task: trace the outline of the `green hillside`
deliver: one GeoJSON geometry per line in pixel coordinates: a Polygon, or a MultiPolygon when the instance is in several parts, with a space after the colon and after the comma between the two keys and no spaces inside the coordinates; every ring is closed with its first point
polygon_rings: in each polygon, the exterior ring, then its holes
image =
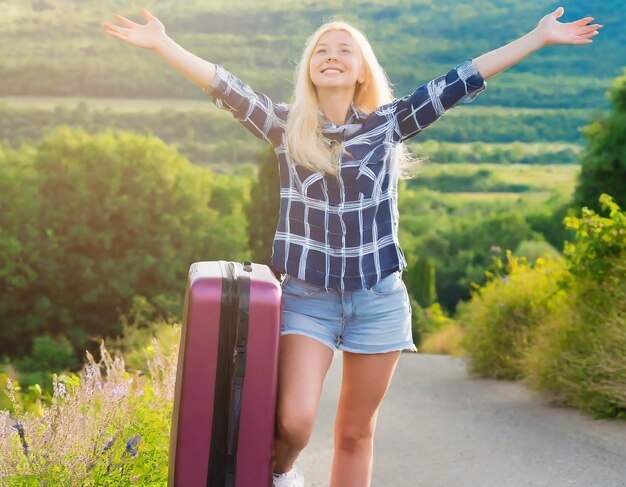
{"type": "MultiPolygon", "coordinates": [[[[0,96],[45,95],[145,98],[202,98],[206,95],[195,88],[177,72],[164,65],[157,55],[129,46],[106,35],[99,24],[116,12],[145,24],[138,8],[146,7],[163,22],[169,35],[186,48],[206,59],[223,64],[252,85],[279,99],[289,99],[291,74],[308,34],[323,21],[335,15],[350,21],[365,32],[400,96],[471,56],[476,57],[515,39],[535,27],[540,18],[561,4],[554,2],[529,2],[478,0],[465,4],[452,0],[434,2],[430,0],[310,1],[291,2],[275,0],[228,2],[224,0],[178,2],[171,0],[148,2],[112,0],[106,2],[67,0],[12,1],[0,1],[5,26],[0,30],[0,50],[11,55],[0,59],[0,96]]],[[[621,0],[596,0],[565,5],[564,23],[590,14],[605,26],[598,40],[586,46],[551,46],[533,55],[490,81],[488,91],[476,100],[477,105],[555,108],[608,108],[604,94],[610,82],[626,65],[626,31],[621,27],[626,19],[626,11],[621,0]]]]}

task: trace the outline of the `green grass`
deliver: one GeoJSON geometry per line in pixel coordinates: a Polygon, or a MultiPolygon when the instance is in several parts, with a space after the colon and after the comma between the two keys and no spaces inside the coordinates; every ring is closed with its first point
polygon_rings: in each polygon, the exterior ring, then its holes
{"type": "Polygon", "coordinates": [[[569,181],[575,178],[581,168],[577,165],[565,165],[561,164],[541,165],[513,164],[507,165],[482,163],[484,164],[436,164],[426,163],[422,165],[421,174],[427,177],[431,177],[443,174],[465,174],[470,175],[475,173],[480,170],[489,170],[500,181],[515,183],[521,183],[534,185],[539,188],[552,188],[554,185],[569,181]]]}
{"type": "MultiPolygon", "coordinates": [[[[523,145],[525,149],[529,152],[539,153],[541,149],[548,147],[552,150],[572,149],[578,152],[582,151],[584,147],[579,144],[563,142],[538,142],[534,143],[530,142],[524,142],[523,145]]],[[[472,145],[477,142],[454,142],[444,141],[446,145],[455,148],[467,150],[472,148],[472,145]]],[[[409,140],[408,145],[418,151],[423,150],[428,147],[427,143],[421,142],[417,138],[415,142],[409,140]]],[[[486,144],[491,147],[496,147],[507,148],[513,144],[509,142],[495,142],[486,144]]],[[[509,110],[517,110],[513,108],[509,110]]]]}
{"type": "MultiPolygon", "coordinates": [[[[562,113],[566,110],[570,114],[584,117],[589,115],[596,111],[595,109],[579,108],[569,108],[565,109],[561,108],[520,107],[513,107],[492,105],[484,106],[477,104],[472,104],[471,107],[472,112],[478,115],[503,114],[510,114],[514,115],[519,114],[549,114],[562,113]]],[[[461,106],[459,110],[451,110],[445,114],[447,116],[462,116],[463,109],[468,109],[468,107],[461,106]]],[[[603,82],[610,85],[612,79],[608,79],[603,82]]]]}
{"type": "MultiPolygon", "coordinates": [[[[0,96],[0,103],[5,103],[12,107],[19,108],[42,108],[51,109],[58,105],[68,107],[75,106],[82,101],[92,109],[103,109],[108,108],[114,111],[121,112],[148,111],[153,112],[158,111],[163,107],[182,111],[197,109],[215,110],[207,93],[206,97],[209,104],[202,103],[198,100],[175,98],[154,98],[136,99],[103,97],[99,98],[80,96],[0,96]]],[[[561,109],[554,109],[496,106],[488,106],[472,105],[471,109],[473,114],[481,116],[499,115],[534,114],[538,115],[543,114],[547,115],[564,111],[561,109]]],[[[567,113],[582,117],[590,116],[593,111],[588,109],[567,109],[567,113]]],[[[465,116],[464,107],[459,110],[450,110],[444,115],[448,117],[465,116]]],[[[559,144],[564,147],[577,146],[574,144],[559,144]]],[[[470,144],[458,144],[463,147],[470,144]]],[[[194,85],[190,85],[192,90],[194,85]]]]}
{"type": "Polygon", "coordinates": [[[530,190],[525,192],[473,191],[466,190],[446,192],[435,190],[436,198],[449,208],[461,209],[471,205],[478,207],[491,207],[498,203],[505,207],[529,210],[537,209],[547,204],[554,204],[553,198],[563,202],[569,201],[576,185],[576,179],[581,167],[577,165],[527,165],[519,164],[509,165],[487,164],[427,164],[423,165],[418,176],[427,180],[423,187],[428,188],[428,179],[447,175],[454,176],[470,176],[479,171],[489,170],[491,174],[487,177],[490,184],[518,184],[530,186],[530,190]]]}
{"type": "Polygon", "coordinates": [[[0,97],[0,104],[5,103],[10,107],[24,109],[46,109],[51,110],[58,106],[69,108],[77,107],[81,102],[85,103],[90,110],[100,110],[109,109],[114,112],[127,113],[142,112],[157,112],[163,109],[168,109],[182,111],[200,110],[210,112],[216,116],[231,117],[231,115],[216,109],[208,93],[205,100],[196,100],[169,98],[143,99],[107,98],[79,97],[81,96],[64,97],[44,96],[40,97],[30,96],[8,96],[0,97]]]}

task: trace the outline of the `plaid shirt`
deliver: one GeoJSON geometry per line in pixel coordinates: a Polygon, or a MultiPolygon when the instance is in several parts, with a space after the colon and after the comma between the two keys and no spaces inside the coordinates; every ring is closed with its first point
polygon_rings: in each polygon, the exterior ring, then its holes
{"type": "Polygon", "coordinates": [[[368,289],[384,277],[407,266],[398,238],[397,179],[397,160],[394,156],[397,144],[416,135],[442,116],[445,111],[459,104],[470,103],[487,85],[471,58],[465,62],[421,86],[409,95],[378,107],[368,115],[360,111],[352,101],[345,125],[335,125],[320,112],[324,121],[323,134],[331,140],[342,141],[353,157],[342,155],[337,177],[314,172],[294,164],[286,149],[284,135],[290,104],[274,102],[266,95],[253,89],[220,65],[216,65],[216,75],[205,92],[209,93],[217,107],[232,112],[235,119],[256,136],[265,140],[273,146],[279,162],[280,186],[280,215],[273,242],[271,265],[274,269],[314,284],[341,290],[368,289]]]}

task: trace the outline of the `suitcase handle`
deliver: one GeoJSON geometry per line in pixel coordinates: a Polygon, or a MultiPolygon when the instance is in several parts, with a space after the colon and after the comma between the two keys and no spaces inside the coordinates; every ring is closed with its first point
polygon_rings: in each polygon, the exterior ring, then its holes
{"type": "Polygon", "coordinates": [[[223,287],[222,303],[229,310],[221,313],[218,355],[218,371],[224,371],[216,377],[215,394],[215,403],[222,405],[214,410],[207,486],[228,487],[235,487],[236,461],[240,421],[242,393],[246,366],[249,316],[251,262],[244,262],[245,273],[238,271],[237,263],[227,261],[225,269],[225,282],[229,284],[223,287]]]}
{"type": "MultiPolygon", "coordinates": [[[[234,272],[239,284],[239,295],[237,329],[235,345],[233,352],[234,373],[232,379],[227,444],[226,487],[234,487],[236,472],[236,460],[240,422],[243,385],[246,368],[247,349],[249,320],[250,286],[250,276],[246,274],[240,274],[234,272]]],[[[243,267],[246,272],[252,272],[252,262],[245,262],[243,267]]]]}

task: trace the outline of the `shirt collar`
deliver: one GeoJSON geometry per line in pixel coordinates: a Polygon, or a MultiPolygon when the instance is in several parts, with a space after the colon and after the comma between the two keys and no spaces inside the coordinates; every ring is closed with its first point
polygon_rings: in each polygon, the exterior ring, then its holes
{"type": "Polygon", "coordinates": [[[338,128],[353,124],[358,123],[366,118],[364,114],[357,109],[353,99],[350,104],[350,108],[349,109],[350,115],[347,121],[342,125],[337,126],[328,119],[320,109],[318,111],[324,122],[324,128],[329,129],[338,128]]]}

